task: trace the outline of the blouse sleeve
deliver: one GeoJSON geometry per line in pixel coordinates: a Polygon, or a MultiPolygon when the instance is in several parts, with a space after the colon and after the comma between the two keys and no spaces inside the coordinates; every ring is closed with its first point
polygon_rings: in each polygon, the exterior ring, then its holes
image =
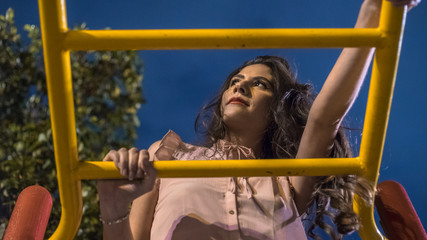
{"type": "Polygon", "coordinates": [[[170,129],[165,135],[160,142],[159,149],[155,152],[155,156],[157,160],[176,160],[176,153],[180,150],[182,151],[186,149],[186,145],[183,142],[179,135],[174,132],[170,129]]]}

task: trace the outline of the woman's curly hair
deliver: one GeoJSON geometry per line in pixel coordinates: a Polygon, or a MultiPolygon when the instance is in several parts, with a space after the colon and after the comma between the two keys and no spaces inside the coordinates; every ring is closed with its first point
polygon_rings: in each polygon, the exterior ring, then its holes
{"type": "MultiPolygon", "coordinates": [[[[202,132],[206,137],[205,145],[210,146],[226,136],[227,128],[222,120],[221,107],[222,94],[226,91],[232,78],[248,65],[261,64],[270,67],[273,80],[273,99],[270,109],[271,114],[269,126],[265,133],[263,141],[263,158],[295,158],[307,120],[310,109],[315,97],[311,85],[298,83],[290,68],[289,64],[285,59],[275,56],[260,56],[245,62],[228,76],[219,93],[211,102],[204,107],[197,117],[195,125],[196,132],[202,132]]],[[[353,175],[346,175],[342,176],[325,176],[317,177],[308,212],[308,216],[314,218],[307,234],[316,239],[320,239],[313,231],[318,225],[334,239],[340,239],[342,234],[348,234],[358,229],[360,225],[359,218],[353,210],[353,194],[355,193],[369,204],[371,204],[373,193],[373,189],[368,181],[353,175]],[[336,230],[325,222],[325,216],[330,217],[336,226],[336,230]]],[[[352,153],[344,131],[341,126],[336,136],[330,157],[351,157],[352,153]]]]}

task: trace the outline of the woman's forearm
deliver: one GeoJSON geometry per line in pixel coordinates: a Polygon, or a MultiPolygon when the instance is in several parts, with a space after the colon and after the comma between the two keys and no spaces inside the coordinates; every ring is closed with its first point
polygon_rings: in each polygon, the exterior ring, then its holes
{"type": "MultiPolygon", "coordinates": [[[[374,48],[344,48],[324,84],[312,107],[311,117],[318,121],[322,121],[327,124],[335,124],[337,128],[345,115],[352,105],[358,94],[365,78],[374,53],[374,48]]],[[[359,14],[355,27],[358,28],[372,28],[378,26],[381,7],[381,1],[377,0],[365,0],[362,5],[359,14]]]]}

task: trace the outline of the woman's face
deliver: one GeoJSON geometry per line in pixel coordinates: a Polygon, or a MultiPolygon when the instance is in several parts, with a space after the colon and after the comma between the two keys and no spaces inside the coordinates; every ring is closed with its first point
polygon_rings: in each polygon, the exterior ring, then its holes
{"type": "Polygon", "coordinates": [[[269,122],[270,116],[270,107],[273,97],[273,81],[270,68],[262,64],[254,64],[244,68],[231,79],[228,89],[223,93],[221,105],[222,117],[224,122],[230,130],[242,130],[259,131],[264,132],[269,122]]]}

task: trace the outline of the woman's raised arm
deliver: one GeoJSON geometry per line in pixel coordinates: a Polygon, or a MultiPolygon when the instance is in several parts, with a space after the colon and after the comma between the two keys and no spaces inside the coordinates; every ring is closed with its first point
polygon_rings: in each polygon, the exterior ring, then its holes
{"type": "MultiPolygon", "coordinates": [[[[367,72],[374,53],[374,48],[345,48],[341,53],[318,95],[312,105],[308,118],[306,126],[297,155],[298,158],[321,157],[328,157],[334,140],[339,127],[344,117],[356,98],[360,89],[367,72]]],[[[381,6],[381,0],[365,0],[362,5],[360,10],[358,19],[355,28],[377,27],[378,25],[381,6]]]]}
{"type": "MultiPolygon", "coordinates": [[[[355,100],[359,92],[368,70],[371,61],[374,54],[374,48],[345,48],[340,55],[325,82],[321,90],[312,105],[298,151],[297,158],[320,158],[329,157],[338,130],[343,119],[355,100]]],[[[382,2],[381,0],[365,0],[361,6],[355,28],[374,28],[378,26],[382,2]]],[[[300,213],[305,212],[308,206],[307,205],[310,200],[314,185],[314,178],[310,177],[291,177],[291,181],[295,188],[295,202],[300,213]]],[[[404,3],[413,6],[417,5],[420,0],[392,0],[391,2],[396,5],[404,3]]]]}

